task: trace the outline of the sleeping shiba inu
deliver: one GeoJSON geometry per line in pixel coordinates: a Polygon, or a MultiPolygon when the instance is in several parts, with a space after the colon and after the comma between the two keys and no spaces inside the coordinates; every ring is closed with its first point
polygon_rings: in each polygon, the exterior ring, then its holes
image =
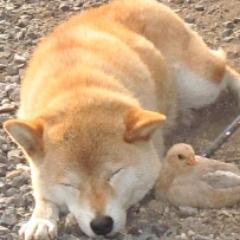
{"type": "Polygon", "coordinates": [[[65,207],[73,213],[81,228],[86,234],[92,237],[99,235],[112,235],[125,227],[127,209],[142,198],[154,185],[158,177],[163,153],[163,140],[166,133],[174,127],[176,115],[181,111],[186,113],[190,109],[203,107],[214,102],[222,90],[228,87],[240,98],[240,77],[227,63],[223,52],[209,49],[199,36],[194,32],[170,9],[154,0],[115,0],[110,3],[98,8],[85,11],[60,25],[41,42],[36,49],[30,62],[21,86],[21,103],[17,119],[8,120],[3,126],[16,143],[22,148],[31,167],[33,188],[36,204],[31,219],[20,229],[20,234],[25,240],[50,238],[56,236],[59,211],[65,207]]]}

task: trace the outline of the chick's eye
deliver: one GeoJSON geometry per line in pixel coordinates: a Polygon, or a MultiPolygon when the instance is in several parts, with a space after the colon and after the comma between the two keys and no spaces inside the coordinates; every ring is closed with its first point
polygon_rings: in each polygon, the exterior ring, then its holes
{"type": "Polygon", "coordinates": [[[179,160],[184,160],[185,158],[185,156],[181,154],[178,154],[177,156],[179,160]]]}

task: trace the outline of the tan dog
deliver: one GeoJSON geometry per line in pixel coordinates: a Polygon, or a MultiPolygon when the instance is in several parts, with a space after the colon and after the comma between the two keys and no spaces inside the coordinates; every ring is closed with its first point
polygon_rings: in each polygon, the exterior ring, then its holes
{"type": "Polygon", "coordinates": [[[209,49],[198,35],[189,28],[173,11],[153,0],[116,0],[111,3],[96,9],[88,10],[72,18],[58,27],[41,42],[35,51],[28,67],[21,89],[21,104],[17,119],[7,121],[4,126],[7,131],[25,152],[32,169],[32,177],[36,206],[30,221],[19,231],[26,240],[56,235],[59,209],[65,206],[74,214],[82,229],[88,236],[107,235],[120,231],[125,225],[127,208],[142,198],[152,187],[157,179],[160,168],[159,156],[163,154],[163,136],[173,125],[177,110],[185,111],[191,108],[199,108],[214,102],[223,88],[228,86],[240,95],[240,77],[226,63],[224,54],[209,49]],[[167,116],[166,124],[161,129],[157,127],[165,122],[167,116]]]}
{"type": "Polygon", "coordinates": [[[201,208],[217,208],[231,206],[239,202],[240,202],[240,171],[236,165],[202,157],[196,155],[192,146],[185,144],[177,144],[169,149],[160,172],[160,176],[156,185],[156,189],[159,196],[168,200],[173,204],[177,206],[187,206],[201,208]]]}

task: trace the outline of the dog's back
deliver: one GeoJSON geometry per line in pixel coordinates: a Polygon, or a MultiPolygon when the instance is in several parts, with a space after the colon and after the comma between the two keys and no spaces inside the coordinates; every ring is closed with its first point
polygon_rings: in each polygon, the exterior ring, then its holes
{"type": "MultiPolygon", "coordinates": [[[[167,115],[170,123],[175,117],[176,107],[176,85],[178,89],[178,97],[182,103],[179,103],[181,109],[205,106],[216,99],[222,87],[221,83],[225,73],[226,62],[224,56],[209,49],[199,36],[188,28],[179,17],[168,8],[154,1],[141,0],[137,1],[115,0],[110,4],[96,9],[92,9],[75,16],[55,29],[38,47],[28,69],[21,91],[21,106],[18,117],[27,118],[46,110],[46,106],[57,96],[60,96],[63,91],[66,96],[66,89],[73,88],[78,90],[83,89],[84,82],[88,84],[87,79],[91,78],[91,84],[101,85],[101,88],[118,87],[118,91],[124,91],[124,95],[130,95],[138,99],[144,108],[160,111],[167,115]],[[199,87],[199,92],[191,91],[196,83],[199,87]],[[207,79],[203,85],[201,79],[207,79]],[[71,71],[66,70],[71,66],[71,71]]],[[[74,103],[71,99],[68,106],[74,103]]],[[[77,99],[76,95],[72,99],[77,99]]]]}
{"type": "MultiPolygon", "coordinates": [[[[168,73],[168,68],[162,55],[152,42],[142,34],[141,23],[139,23],[138,29],[132,29],[127,24],[124,19],[120,19],[114,8],[114,4],[101,8],[92,10],[74,17],[67,22],[61,25],[43,41],[39,45],[30,63],[22,85],[21,98],[21,107],[18,114],[22,118],[30,118],[48,111],[48,106],[56,106],[56,100],[63,97],[66,101],[59,100],[62,105],[64,101],[69,106],[81,102],[81,91],[87,86],[95,86],[103,94],[107,91],[115,91],[124,95],[131,96],[139,100],[143,107],[152,110],[159,110],[166,114],[175,99],[175,90],[168,73]],[[157,102],[155,87],[162,102],[157,102]],[[117,14],[112,16],[110,13],[117,14]]],[[[125,5],[123,0],[122,11],[129,14],[125,16],[136,19],[128,13],[131,6],[125,5]]],[[[121,3],[116,0],[116,4],[121,3]]]]}

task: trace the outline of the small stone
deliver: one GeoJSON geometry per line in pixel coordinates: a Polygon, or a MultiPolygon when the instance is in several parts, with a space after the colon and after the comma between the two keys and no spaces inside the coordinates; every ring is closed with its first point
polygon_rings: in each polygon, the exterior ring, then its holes
{"type": "Polygon", "coordinates": [[[179,4],[185,3],[184,2],[184,0],[172,0],[172,2],[179,4]]]}
{"type": "Polygon", "coordinates": [[[8,38],[8,34],[0,34],[0,40],[7,40],[8,38]]]}
{"type": "Polygon", "coordinates": [[[139,208],[139,212],[143,214],[147,213],[146,212],[146,208],[142,206],[142,207],[139,208]]]}
{"type": "Polygon", "coordinates": [[[153,233],[160,238],[168,231],[169,227],[165,225],[153,225],[151,228],[151,232],[153,233]]]}
{"type": "Polygon", "coordinates": [[[59,9],[61,9],[63,11],[68,11],[70,8],[70,6],[65,3],[61,3],[59,7],[59,9]]]}
{"type": "Polygon", "coordinates": [[[18,83],[20,78],[18,77],[20,76],[16,75],[14,76],[6,76],[5,78],[5,82],[10,83],[18,83]]]}
{"type": "Polygon", "coordinates": [[[10,150],[10,146],[8,144],[4,143],[2,145],[1,143],[1,148],[4,152],[8,152],[10,150]]]}
{"type": "Polygon", "coordinates": [[[2,152],[0,152],[1,156],[0,154],[0,163],[7,163],[8,161],[6,156],[2,154],[4,153],[2,152]]]}
{"type": "Polygon", "coordinates": [[[222,35],[223,37],[227,37],[231,35],[233,32],[233,30],[231,29],[227,29],[223,31],[222,35]]]}
{"type": "Polygon", "coordinates": [[[4,205],[6,203],[6,199],[8,198],[4,197],[1,197],[0,200],[0,205],[4,205]]]}
{"type": "Polygon", "coordinates": [[[18,234],[16,233],[10,232],[12,233],[7,234],[5,239],[2,240],[13,240],[18,239],[18,234]]]}
{"type": "Polygon", "coordinates": [[[78,0],[74,2],[74,4],[75,6],[80,8],[81,7],[83,6],[84,2],[84,0],[78,0]]]}
{"type": "Polygon", "coordinates": [[[186,217],[195,216],[198,212],[199,211],[195,208],[189,207],[179,207],[179,215],[182,217],[186,217]]]}
{"type": "Polygon", "coordinates": [[[164,209],[164,213],[167,214],[168,214],[170,210],[169,207],[167,207],[164,209]]]}
{"type": "Polygon", "coordinates": [[[26,62],[26,58],[20,55],[16,54],[14,56],[14,62],[18,64],[19,63],[25,63],[26,62]]]}
{"type": "Polygon", "coordinates": [[[4,90],[0,90],[0,99],[3,99],[7,97],[7,92],[4,90]]]}
{"type": "Polygon", "coordinates": [[[9,89],[7,86],[6,91],[7,93],[9,98],[13,101],[15,102],[19,102],[20,98],[19,97],[20,93],[19,95],[20,90],[20,86],[15,83],[10,85],[12,85],[11,89],[9,84],[9,89]]]}
{"type": "Polygon", "coordinates": [[[0,182],[0,188],[1,192],[2,190],[5,186],[5,184],[1,179],[0,182]]]}
{"type": "Polygon", "coordinates": [[[0,106],[0,113],[5,113],[14,112],[16,110],[15,106],[10,104],[5,104],[7,105],[0,106]]]}
{"type": "Polygon", "coordinates": [[[186,234],[185,233],[181,233],[180,238],[178,239],[184,240],[188,240],[188,238],[186,234]]]}
{"type": "MultiPolygon", "coordinates": [[[[26,193],[27,194],[32,191],[32,189],[31,185],[24,185],[20,187],[21,194],[22,192],[23,194],[26,193]]],[[[29,177],[30,179],[30,174],[29,177]]]]}
{"type": "Polygon", "coordinates": [[[22,158],[22,154],[21,150],[17,149],[13,149],[13,150],[8,151],[7,156],[8,159],[15,162],[20,162],[20,161],[22,158]]]}
{"type": "Polygon", "coordinates": [[[26,173],[30,173],[30,167],[27,165],[20,163],[18,165],[17,163],[16,169],[19,170],[26,172],[26,173]]]}
{"type": "Polygon", "coordinates": [[[204,11],[204,6],[202,5],[195,5],[195,9],[198,11],[204,11]]]}
{"type": "Polygon", "coordinates": [[[9,61],[5,58],[0,58],[0,64],[3,65],[7,66],[8,62],[9,61]]]}
{"type": "Polygon", "coordinates": [[[27,35],[27,37],[31,39],[32,40],[34,40],[38,38],[38,35],[36,33],[32,32],[28,32],[27,35]]]}
{"type": "MultiPolygon", "coordinates": [[[[19,64],[17,64],[17,66],[19,70],[24,68],[25,66],[25,64],[23,63],[19,64]]],[[[20,71],[19,74],[20,76],[20,71]]]]}
{"type": "Polygon", "coordinates": [[[187,234],[189,237],[193,237],[195,234],[195,232],[191,230],[190,229],[187,233],[187,234]]]}
{"type": "Polygon", "coordinates": [[[178,9],[174,9],[174,12],[178,14],[182,11],[181,10],[179,7],[178,9]]]}
{"type": "Polygon", "coordinates": [[[25,29],[22,30],[16,33],[16,38],[19,40],[23,40],[25,35],[26,31],[25,29]]]}
{"type": "Polygon", "coordinates": [[[233,20],[235,24],[236,24],[240,23],[240,17],[235,17],[237,18],[233,18],[235,19],[233,20]]]}
{"type": "Polygon", "coordinates": [[[158,240],[160,239],[156,236],[150,233],[147,233],[143,232],[139,238],[136,239],[141,240],[158,240]]]}
{"type": "Polygon", "coordinates": [[[17,26],[21,28],[23,28],[27,26],[27,21],[23,19],[22,19],[18,21],[17,26]]]}
{"type": "Polygon", "coordinates": [[[15,0],[14,2],[15,6],[19,7],[25,3],[25,1],[23,0],[15,0]]]}
{"type": "Polygon", "coordinates": [[[14,83],[12,84],[11,84],[6,88],[6,92],[7,92],[9,97],[12,101],[17,102],[19,101],[19,97],[20,87],[18,84],[14,83]]]}
{"type": "Polygon", "coordinates": [[[8,65],[0,63],[0,70],[4,70],[7,66],[8,65]]]}
{"type": "Polygon", "coordinates": [[[0,51],[0,61],[2,61],[2,59],[5,59],[6,63],[5,61],[6,64],[7,60],[11,55],[11,53],[9,51],[3,52],[0,51]]]}
{"type": "Polygon", "coordinates": [[[9,196],[6,200],[7,206],[8,206],[12,205],[10,206],[18,208],[21,207],[25,207],[25,204],[24,203],[22,194],[17,194],[15,195],[14,195],[10,197],[9,196]]]}
{"type": "Polygon", "coordinates": [[[10,104],[10,102],[9,98],[4,97],[1,102],[1,105],[5,105],[10,104]]]}
{"type": "Polygon", "coordinates": [[[26,174],[22,174],[22,175],[15,177],[12,181],[10,185],[14,187],[19,187],[28,183],[29,178],[28,177],[26,174]]]}
{"type": "Polygon", "coordinates": [[[81,9],[81,7],[77,7],[73,6],[72,9],[72,11],[79,12],[81,9]]]}
{"type": "Polygon", "coordinates": [[[17,188],[11,187],[13,188],[9,188],[6,192],[5,195],[8,197],[14,196],[15,195],[19,193],[17,192],[19,192],[17,188]]]}
{"type": "Polygon", "coordinates": [[[193,24],[191,23],[195,23],[195,18],[189,15],[185,17],[185,21],[188,23],[193,24]]]}
{"type": "MultiPolygon", "coordinates": [[[[34,203],[33,197],[31,193],[28,193],[24,194],[21,198],[21,202],[17,204],[19,204],[19,206],[26,208],[32,207],[33,205],[33,201],[34,203]]],[[[18,200],[19,202],[19,197],[18,200]]]]}
{"type": "Polygon", "coordinates": [[[128,229],[128,234],[135,235],[140,235],[142,232],[143,231],[136,226],[133,226],[128,229]]]}
{"type": "Polygon", "coordinates": [[[14,170],[10,172],[9,171],[6,177],[8,179],[12,179],[19,176],[23,173],[23,170],[20,169],[14,170]]]}
{"type": "Polygon", "coordinates": [[[235,38],[231,36],[223,38],[224,43],[225,42],[229,42],[233,40],[235,38]]]}
{"type": "Polygon", "coordinates": [[[5,89],[5,90],[8,94],[9,92],[14,90],[17,86],[17,84],[15,83],[11,84],[8,84],[5,89]]]}
{"type": "Polygon", "coordinates": [[[156,200],[151,200],[148,204],[148,208],[153,211],[159,213],[163,213],[165,208],[164,204],[163,203],[163,202],[156,200]]]}
{"type": "Polygon", "coordinates": [[[4,177],[6,175],[7,165],[4,163],[0,163],[0,177],[4,177]]]}
{"type": "MultiPolygon", "coordinates": [[[[6,139],[2,136],[0,136],[0,145],[4,144],[5,142],[6,144],[6,139]]],[[[1,151],[0,153],[2,154],[1,151]]]]}
{"type": "Polygon", "coordinates": [[[230,21],[225,21],[227,22],[223,22],[225,23],[223,24],[226,28],[230,29],[234,28],[234,23],[230,21]]]}
{"type": "Polygon", "coordinates": [[[10,229],[6,228],[8,227],[0,226],[0,235],[2,235],[2,236],[10,232],[10,229]]]}
{"type": "Polygon", "coordinates": [[[7,74],[11,76],[16,75],[20,74],[19,73],[17,68],[12,66],[8,66],[7,69],[7,74]]]}
{"type": "MultiPolygon", "coordinates": [[[[12,117],[8,114],[1,114],[0,117],[0,123],[6,122],[5,121],[10,119],[12,117]]],[[[1,156],[0,158],[1,160],[1,156]]],[[[8,150],[8,147],[7,148],[8,150]]],[[[3,148],[2,149],[3,151],[3,148]]]]}
{"type": "Polygon", "coordinates": [[[12,226],[16,224],[17,222],[17,220],[15,212],[13,209],[7,209],[3,214],[0,219],[0,224],[4,226],[12,226]]]}
{"type": "Polygon", "coordinates": [[[5,204],[8,206],[12,205],[11,206],[15,204],[16,200],[19,201],[20,200],[19,197],[18,195],[13,195],[15,196],[6,197],[5,200],[5,204]],[[15,198],[17,198],[18,196],[18,199],[15,198]]]}
{"type": "Polygon", "coordinates": [[[201,235],[197,235],[192,238],[194,240],[211,240],[214,238],[210,237],[201,235]]]}

